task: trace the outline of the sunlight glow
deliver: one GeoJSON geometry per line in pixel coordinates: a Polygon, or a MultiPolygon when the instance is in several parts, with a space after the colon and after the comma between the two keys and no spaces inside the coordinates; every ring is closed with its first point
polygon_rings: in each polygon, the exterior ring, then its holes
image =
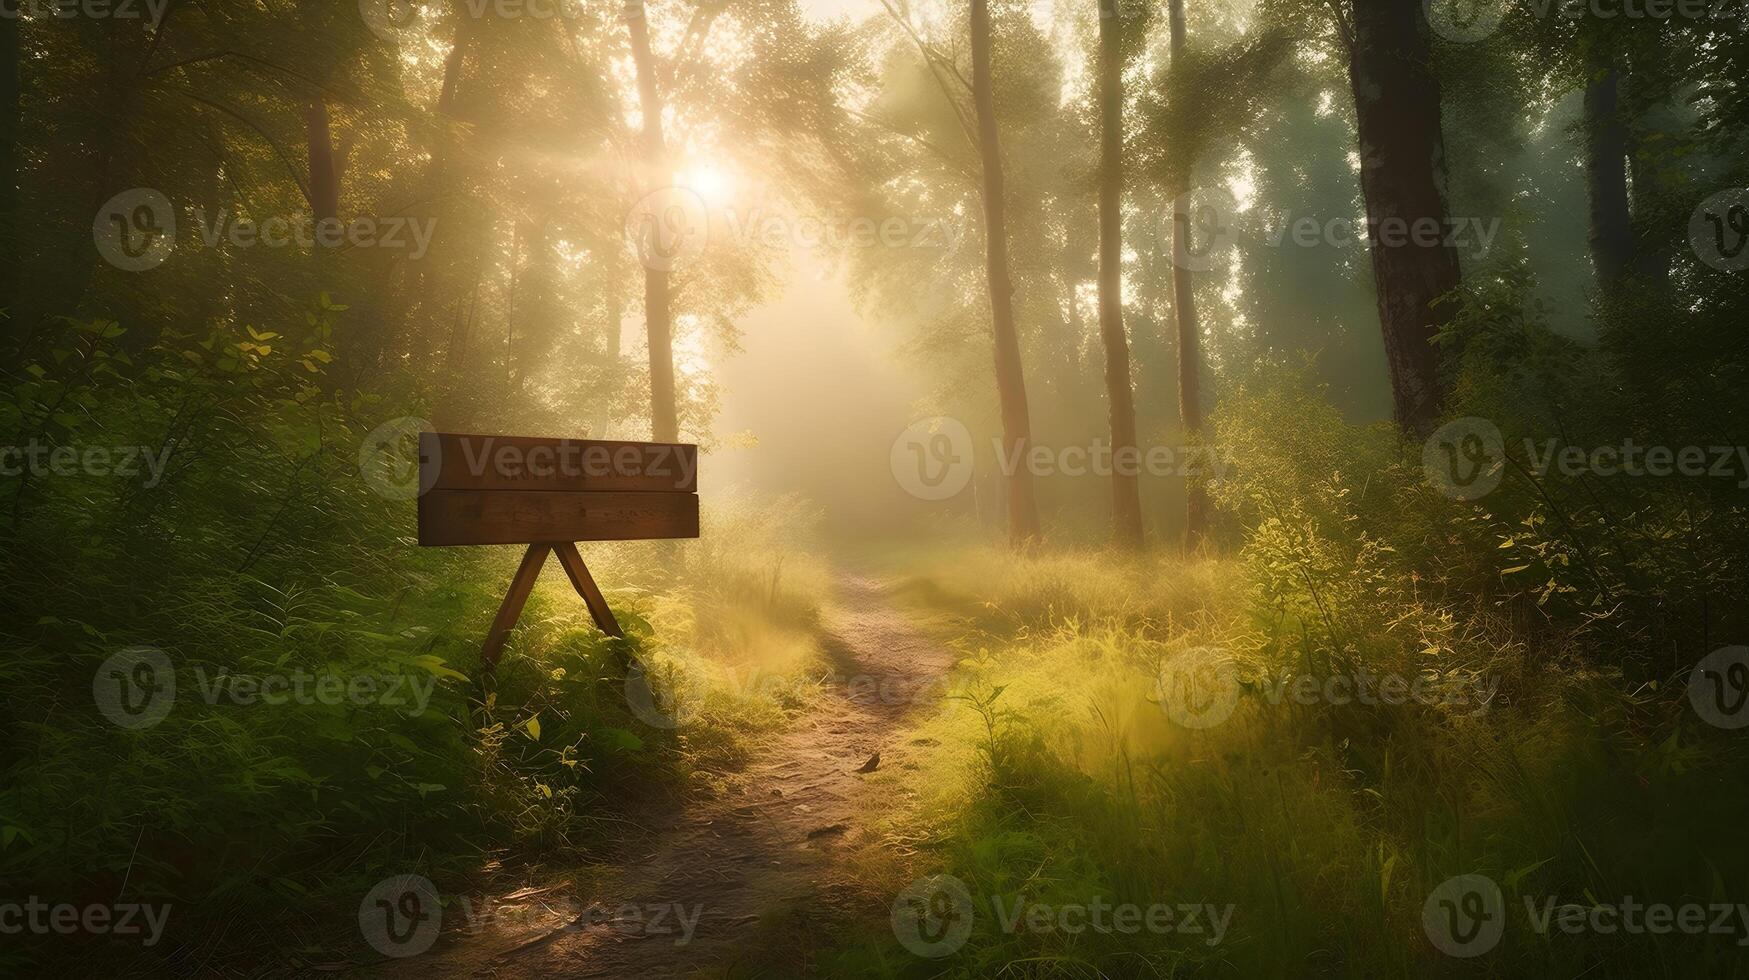
{"type": "Polygon", "coordinates": [[[676,181],[679,185],[690,189],[699,195],[708,205],[722,205],[728,202],[732,194],[733,182],[727,173],[715,167],[707,165],[697,165],[681,173],[676,181]]]}

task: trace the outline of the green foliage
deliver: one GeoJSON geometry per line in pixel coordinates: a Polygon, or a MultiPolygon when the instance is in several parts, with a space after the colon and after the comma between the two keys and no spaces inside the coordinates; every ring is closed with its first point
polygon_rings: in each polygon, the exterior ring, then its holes
{"type": "MultiPolygon", "coordinates": [[[[965,692],[925,721],[920,736],[941,742],[912,784],[932,787],[888,831],[918,851],[886,879],[887,895],[915,876],[943,871],[962,879],[974,901],[974,927],[963,949],[928,961],[900,949],[884,922],[851,936],[821,966],[843,977],[1342,976],[1462,975],[1473,963],[1444,957],[1426,939],[1420,913],[1429,891],[1454,874],[1482,873],[1500,883],[1507,906],[1507,935],[1485,962],[1496,976],[1731,974],[1734,936],[1633,935],[1630,942],[1534,931],[1523,913],[1524,899],[1726,901],[1749,883],[1749,862],[1733,845],[1732,813],[1749,801],[1745,748],[1659,692],[1626,693],[1616,677],[1582,670],[1522,667],[1527,651],[1507,630],[1473,636],[1476,625],[1444,628],[1471,668],[1507,676],[1490,703],[1306,704],[1270,699],[1267,673],[1252,674],[1233,717],[1205,731],[1180,728],[1153,702],[1160,659],[1188,646],[1226,645],[1257,671],[1274,649],[1336,649],[1313,628],[1291,624],[1280,599],[1292,575],[1258,556],[1188,565],[1176,559],[1149,562],[1132,577],[1102,574],[1077,558],[1050,557],[986,564],[994,555],[964,552],[909,590],[918,601],[960,617],[993,606],[971,635],[977,649],[957,667],[955,689],[965,692]],[[1196,903],[1233,908],[1227,933],[1199,934],[1004,928],[998,912],[1027,905],[1196,903]],[[1060,611],[1049,628],[1029,626],[1039,580],[1056,581],[1049,604],[1060,611]],[[1087,615],[1090,609],[1147,608],[1147,621],[1087,615]],[[1172,583],[1170,599],[1148,583],[1172,583]]],[[[1375,575],[1362,586],[1325,588],[1299,614],[1358,629],[1377,605],[1432,630],[1436,611],[1410,608],[1375,575]]],[[[1453,655],[1355,635],[1345,648],[1352,663],[1377,673],[1436,664],[1453,655]]],[[[1362,571],[1389,563],[1376,546],[1352,546],[1340,554],[1362,571]]],[[[1325,663],[1285,664],[1296,674],[1325,675],[1325,663]]]]}

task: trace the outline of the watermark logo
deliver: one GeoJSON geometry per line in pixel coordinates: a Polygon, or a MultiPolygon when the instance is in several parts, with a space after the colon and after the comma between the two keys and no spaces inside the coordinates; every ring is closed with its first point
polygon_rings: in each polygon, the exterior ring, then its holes
{"type": "Polygon", "coordinates": [[[905,887],[895,898],[890,911],[890,921],[895,936],[903,947],[915,955],[929,959],[939,959],[953,954],[963,947],[969,938],[974,924],[975,912],[973,900],[963,881],[951,875],[941,874],[917,880],[905,887]]]}
{"type": "Polygon", "coordinates": [[[667,669],[655,670],[641,658],[634,658],[628,668],[624,689],[627,705],[635,717],[652,727],[671,730],[691,725],[699,720],[704,700],[709,690],[708,678],[699,670],[669,659],[667,669]]]}
{"type": "Polygon", "coordinates": [[[1497,947],[1505,928],[1505,905],[1501,890],[1491,878],[1477,874],[1467,874],[1446,879],[1430,893],[1423,906],[1422,922],[1425,933],[1436,948],[1453,957],[1468,958],[1482,955],[1497,947]]]}
{"type": "MultiPolygon", "coordinates": [[[[211,673],[203,666],[195,665],[193,690],[209,706],[226,702],[239,706],[270,705],[378,706],[402,710],[413,718],[425,713],[436,689],[437,675],[428,673],[320,672],[297,669],[281,673],[258,674],[236,673],[225,667],[211,673]]],[[[125,649],[104,660],[93,677],[92,692],[100,713],[117,726],[135,730],[155,726],[166,717],[178,698],[178,674],[168,655],[156,648],[141,646],[125,649]]]]}
{"type": "Polygon", "coordinates": [[[149,489],[157,486],[162,480],[171,450],[168,445],[156,449],[148,446],[101,446],[49,445],[34,439],[22,446],[0,446],[0,476],[10,477],[23,475],[67,477],[79,474],[100,477],[134,478],[141,475],[144,463],[144,478],[139,485],[149,489]]]}
{"type": "Polygon", "coordinates": [[[442,928],[442,906],[440,896],[432,882],[423,876],[409,874],[391,877],[376,884],[364,897],[359,906],[358,919],[362,935],[371,946],[383,955],[396,958],[415,956],[427,952],[435,942],[442,928]]]}
{"type": "Polygon", "coordinates": [[[1424,0],[1423,7],[1429,26],[1434,33],[1445,40],[1461,44],[1472,43],[1492,35],[1500,26],[1509,8],[1508,0],[1424,0]]]}
{"type": "Polygon", "coordinates": [[[1425,442],[1423,449],[1423,468],[1429,484],[1446,496],[1461,501],[1473,501],[1490,493],[1499,486],[1504,474],[1504,440],[1498,427],[1486,419],[1467,417],[1446,423],[1425,442]]]}
{"type": "MultiPolygon", "coordinates": [[[[1522,441],[1523,467],[1540,478],[1555,474],[1571,478],[1588,475],[1603,478],[1627,477],[1731,479],[1738,489],[1749,488],[1749,446],[1673,446],[1643,445],[1628,437],[1619,443],[1590,446],[1564,445],[1557,438],[1526,438],[1522,441]]],[[[1428,483],[1443,494],[1455,500],[1474,501],[1492,492],[1500,485],[1508,458],[1499,429],[1486,419],[1463,418],[1444,425],[1423,445],[1423,464],[1428,483]]]]}
{"type": "Polygon", "coordinates": [[[778,250],[908,249],[948,256],[956,253],[969,234],[969,220],[961,213],[932,218],[909,218],[891,214],[879,219],[869,215],[791,214],[783,211],[729,207],[722,210],[723,225],[731,241],[778,250]]]}
{"type": "Polygon", "coordinates": [[[171,0],[13,0],[7,3],[0,3],[0,19],[25,19],[40,21],[49,19],[128,20],[144,21],[150,28],[156,29],[162,22],[171,0]]]}
{"type": "Polygon", "coordinates": [[[434,431],[430,421],[416,417],[400,417],[383,423],[371,431],[362,442],[359,454],[359,471],[367,486],[381,497],[396,501],[413,500],[432,488],[437,477],[440,460],[430,459],[422,466],[420,433],[434,431]]]}
{"type": "MultiPolygon", "coordinates": [[[[1024,894],[989,896],[992,926],[1006,934],[1100,934],[1197,936],[1209,947],[1218,946],[1227,935],[1236,906],[1207,903],[1154,903],[1112,902],[1096,895],[1087,902],[1049,903],[1033,901],[1024,894]]],[[[973,898],[960,878],[942,874],[915,881],[898,894],[891,909],[890,920],[895,936],[907,950],[923,958],[940,959],[959,951],[968,940],[977,916],[973,898]]]]}
{"type": "MultiPolygon", "coordinates": [[[[1741,0],[1521,0],[1526,13],[1537,20],[1547,20],[1551,15],[1572,23],[1588,19],[1608,22],[1617,20],[1716,25],[1741,28],[1745,22],[1741,0]]],[[[1514,0],[1422,0],[1430,28],[1435,34],[1452,43],[1467,44],[1484,39],[1497,32],[1514,0]]]]}
{"type": "Polygon", "coordinates": [[[127,272],[144,272],[162,264],[175,249],[177,227],[175,210],[168,198],[159,191],[151,188],[135,188],[117,194],[101,207],[93,223],[94,243],[99,254],[112,266],[127,272]]]}
{"type": "Polygon", "coordinates": [[[1698,662],[1691,673],[1688,688],[1689,699],[1697,714],[1708,723],[1723,729],[1734,730],[1749,726],[1749,646],[1729,646],[1714,651],[1698,662]]]}
{"type": "Polygon", "coordinates": [[[1237,708],[1241,692],[1236,666],[1226,650],[1216,647],[1195,647],[1173,654],[1162,661],[1157,678],[1156,697],[1171,720],[1182,727],[1195,730],[1209,729],[1227,721],[1237,708]]]}
{"type": "Polygon", "coordinates": [[[668,271],[697,259],[705,250],[710,234],[709,213],[703,198],[694,190],[681,186],[668,186],[650,192],[636,202],[625,217],[625,234],[634,246],[641,261],[646,268],[657,271],[668,271]]]}
{"type": "Polygon", "coordinates": [[[1707,265],[1725,272],[1740,272],[1749,267],[1749,188],[1732,188],[1710,195],[1695,209],[1689,224],[1689,238],[1695,254],[1707,265]]]}
{"type": "Polygon", "coordinates": [[[418,28],[425,15],[425,0],[359,0],[359,9],[364,22],[371,32],[384,41],[396,43],[418,28]]]}
{"type": "Polygon", "coordinates": [[[923,500],[936,501],[948,499],[960,493],[972,478],[974,465],[972,436],[966,426],[958,420],[947,416],[932,416],[914,421],[895,439],[889,454],[890,469],[896,481],[909,494],[923,500]]]}
{"type": "Polygon", "coordinates": [[[173,906],[133,903],[75,905],[70,903],[51,904],[32,894],[23,902],[0,902],[0,935],[17,935],[23,933],[38,935],[76,935],[142,936],[141,946],[154,947],[161,939],[173,906]]]}
{"type": "MultiPolygon", "coordinates": [[[[223,208],[209,219],[206,209],[198,207],[191,210],[198,243],[208,248],[286,248],[296,245],[305,249],[353,247],[409,250],[413,260],[424,256],[434,237],[437,219],[408,216],[360,216],[349,220],[308,214],[270,217],[263,220],[244,219],[223,208]]],[[[179,222],[176,207],[162,192],[151,188],[137,188],[119,193],[100,208],[93,222],[93,240],[98,253],[111,265],[126,272],[143,272],[163,264],[177,247],[179,222]]]]}
{"type": "Polygon", "coordinates": [[[1280,248],[1285,244],[1308,248],[1324,245],[1344,248],[1364,240],[1371,248],[1444,247],[1467,252],[1477,259],[1485,258],[1501,228],[1501,218],[1449,216],[1441,218],[1425,217],[1413,220],[1397,216],[1368,217],[1363,224],[1346,217],[1333,217],[1322,220],[1310,215],[1294,216],[1290,213],[1264,232],[1270,247],[1280,248]]]}
{"type": "Polygon", "coordinates": [[[99,667],[92,681],[93,698],[101,714],[112,723],[122,728],[138,730],[155,726],[167,716],[176,701],[176,675],[169,658],[162,650],[147,646],[137,646],[122,650],[108,657],[99,667]]]}
{"type": "Polygon", "coordinates": [[[1166,217],[1163,231],[1172,243],[1170,258],[1173,266],[1193,271],[1210,271],[1218,265],[1222,256],[1238,237],[1237,202],[1231,191],[1223,187],[1199,187],[1177,198],[1173,205],[1173,212],[1188,215],[1188,236],[1173,236],[1173,225],[1176,220],[1170,212],[1166,217]]]}

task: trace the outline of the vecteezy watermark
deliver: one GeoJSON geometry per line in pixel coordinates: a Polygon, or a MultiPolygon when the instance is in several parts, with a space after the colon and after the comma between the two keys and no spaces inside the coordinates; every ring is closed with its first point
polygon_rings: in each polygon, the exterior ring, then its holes
{"type": "Polygon", "coordinates": [[[657,271],[670,271],[701,256],[707,246],[710,234],[710,214],[703,197],[688,187],[669,186],[651,191],[639,199],[628,212],[624,224],[626,237],[633,245],[641,262],[646,268],[657,271]]]}
{"type": "Polygon", "coordinates": [[[1487,876],[1476,874],[1466,874],[1449,878],[1433,889],[1424,902],[1422,916],[1423,931],[1436,948],[1453,957],[1467,958],[1486,954],[1499,943],[1505,927],[1505,903],[1499,887],[1487,876]]]}
{"type": "Polygon", "coordinates": [[[1239,236],[1238,205],[1233,193],[1224,186],[1196,188],[1178,197],[1162,219],[1161,235],[1172,244],[1168,255],[1173,266],[1191,271],[1210,271],[1219,264],[1224,254],[1239,236]],[[1182,234],[1175,226],[1182,224],[1182,234]]]}
{"type": "Polygon", "coordinates": [[[1327,675],[1285,674],[1243,683],[1230,653],[1218,647],[1193,647],[1162,659],[1156,682],[1155,696],[1171,720],[1182,727],[1198,730],[1212,728],[1230,719],[1246,689],[1253,691],[1260,702],[1271,707],[1329,705],[1401,706],[1410,704],[1468,710],[1472,715],[1487,712],[1499,690],[1500,678],[1481,674],[1421,672],[1411,676],[1393,672],[1374,672],[1363,667],[1327,675]]]}
{"type": "Polygon", "coordinates": [[[29,474],[34,477],[87,475],[131,479],[142,475],[142,464],[145,471],[140,486],[151,489],[160,483],[171,451],[169,445],[155,449],[145,446],[93,446],[49,445],[33,440],[21,446],[0,446],[0,477],[11,477],[29,474]]]}
{"type": "Polygon", "coordinates": [[[599,902],[584,903],[570,896],[542,896],[538,906],[518,901],[514,895],[501,899],[454,896],[448,904],[430,880],[418,874],[403,874],[379,881],[361,900],[358,911],[360,930],[367,943],[386,957],[403,958],[422,954],[432,947],[442,931],[445,905],[460,912],[460,927],[472,934],[493,926],[520,931],[525,927],[543,927],[557,919],[564,933],[603,928],[641,939],[664,938],[677,947],[691,943],[705,911],[704,905],[666,902],[624,903],[610,906],[599,902]]]}
{"type": "Polygon", "coordinates": [[[105,659],[93,676],[92,686],[93,698],[101,714],[116,726],[129,729],[145,729],[156,725],[167,716],[176,699],[176,675],[168,656],[161,650],[147,646],[135,646],[120,651],[105,659]]]}
{"type": "Polygon", "coordinates": [[[1733,730],[1749,726],[1749,646],[1730,646],[1713,651],[1697,663],[1690,674],[1688,696],[1695,711],[1706,722],[1722,729],[1733,730]]]}
{"type": "Polygon", "coordinates": [[[1479,499],[1496,489],[1502,481],[1505,461],[1504,441],[1498,427],[1486,419],[1467,417],[1447,423],[1430,436],[1423,446],[1423,469],[1428,481],[1436,490],[1453,499],[1467,501],[1479,499]]]}
{"type": "MultiPolygon", "coordinates": [[[[425,0],[359,0],[359,10],[366,24],[372,32],[385,41],[398,42],[405,39],[429,18],[434,19],[446,5],[425,0]]],[[[491,19],[518,20],[578,20],[583,14],[583,0],[464,0],[458,7],[463,14],[476,21],[491,19]]]]}
{"type": "MultiPolygon", "coordinates": [[[[326,217],[318,219],[311,214],[275,216],[260,220],[242,218],[223,208],[211,216],[202,206],[190,211],[196,233],[194,240],[210,248],[285,248],[296,246],[306,249],[351,247],[408,250],[412,259],[423,258],[435,234],[436,217],[394,216],[326,217]]],[[[163,264],[177,247],[180,222],[174,204],[160,190],[137,188],[114,195],[99,211],[93,223],[93,241],[101,257],[123,271],[142,272],[163,264]]]]}
{"type": "Polygon", "coordinates": [[[723,209],[723,220],[730,237],[734,240],[778,250],[855,249],[889,248],[952,252],[958,249],[968,234],[969,218],[962,214],[920,219],[890,215],[880,218],[864,215],[793,215],[759,209],[745,210],[731,207],[723,209]]]}
{"type": "MultiPolygon", "coordinates": [[[[1568,935],[1712,935],[1732,937],[1735,946],[1749,946],[1749,904],[1730,902],[1649,903],[1627,895],[1619,901],[1602,901],[1588,895],[1585,903],[1563,902],[1558,896],[1525,894],[1520,897],[1529,929],[1542,937],[1557,931],[1568,935]]],[[[1453,957],[1470,958],[1484,955],[1499,946],[1509,913],[1499,886],[1485,874],[1465,874],[1448,879],[1431,891],[1424,904],[1422,920],[1425,933],[1436,948],[1453,957]]]]}
{"type": "Polygon", "coordinates": [[[1195,730],[1212,728],[1227,721],[1237,708],[1241,692],[1241,685],[1236,666],[1228,652],[1221,648],[1204,646],[1186,649],[1163,659],[1157,677],[1156,696],[1171,720],[1183,727],[1195,730]]]}
{"type": "Polygon", "coordinates": [[[1321,246],[1347,247],[1363,240],[1373,248],[1434,247],[1442,246],[1468,251],[1477,259],[1486,256],[1501,227],[1501,218],[1459,217],[1409,219],[1392,216],[1365,219],[1363,235],[1360,224],[1351,218],[1334,217],[1321,220],[1309,215],[1293,216],[1290,212],[1266,231],[1266,239],[1272,247],[1281,248],[1285,243],[1307,248],[1321,246]]]}
{"type": "MultiPolygon", "coordinates": [[[[1742,25],[1746,18],[1744,0],[1521,0],[1524,9],[1534,18],[1545,21],[1552,14],[1562,20],[1573,21],[1589,19],[1605,21],[1624,20],[1632,21],[1649,20],[1679,23],[1742,25]]],[[[1432,32],[1448,41],[1461,44],[1472,43],[1489,37],[1498,30],[1513,6],[1513,0],[1423,0],[1423,8],[1432,32]]]]}
{"type": "Polygon", "coordinates": [[[643,658],[634,658],[628,668],[623,690],[628,707],[636,718],[652,727],[671,730],[691,725],[699,719],[703,704],[711,688],[710,678],[702,671],[673,660],[647,664],[643,658]]]}
{"type": "Polygon", "coordinates": [[[955,253],[969,236],[970,216],[956,211],[933,216],[877,215],[838,213],[795,213],[786,208],[729,204],[713,209],[699,191],[681,184],[654,189],[635,202],[625,218],[625,233],[646,268],[668,272],[700,257],[713,239],[739,247],[756,247],[780,251],[839,251],[855,249],[907,249],[946,255],[955,253]]]}
{"type": "Polygon", "coordinates": [[[392,877],[379,882],[363,897],[357,911],[361,932],[367,943],[383,955],[398,958],[418,955],[428,950],[435,942],[442,928],[442,900],[431,880],[419,875],[407,874],[392,877]]]}
{"type": "Polygon", "coordinates": [[[364,482],[373,492],[386,499],[400,501],[415,499],[431,489],[435,484],[439,460],[424,461],[422,434],[434,430],[429,420],[416,417],[398,417],[376,426],[361,442],[359,457],[359,470],[364,482]]]}
{"type": "Polygon", "coordinates": [[[437,682],[436,675],[401,674],[373,672],[314,672],[301,669],[264,674],[236,673],[224,668],[210,673],[204,666],[193,667],[197,689],[206,703],[214,706],[222,701],[239,706],[326,705],[373,705],[406,710],[409,717],[421,716],[428,707],[437,682]]]}
{"type": "MultiPolygon", "coordinates": [[[[1087,933],[1134,935],[1138,934],[1194,936],[1209,947],[1220,945],[1228,932],[1236,906],[1205,903],[1143,903],[1109,902],[1099,895],[1084,903],[1040,903],[1018,894],[1008,898],[993,895],[988,902],[994,925],[1006,934],[1087,933]]],[[[890,909],[890,925],[901,946],[921,958],[936,959],[951,955],[966,944],[977,918],[977,905],[963,881],[945,873],[913,881],[898,893],[890,909]]]]}
{"type": "Polygon", "coordinates": [[[1691,216],[1689,231],[1691,245],[1698,258],[1711,267],[1728,272],[1740,272],[1749,267],[1749,188],[1730,188],[1713,194],[1701,202],[1691,216]]]}
{"type": "Polygon", "coordinates": [[[0,3],[0,19],[12,19],[38,21],[51,19],[126,20],[143,21],[154,30],[162,22],[171,0],[10,0],[0,3]]]}
{"type": "MultiPolygon", "coordinates": [[[[1628,437],[1617,444],[1585,447],[1564,444],[1557,438],[1523,439],[1521,467],[1540,478],[1555,473],[1568,477],[1587,475],[1600,477],[1707,478],[1732,480],[1737,488],[1749,488],[1749,446],[1646,446],[1628,437]]],[[[1445,496],[1469,502],[1487,495],[1500,485],[1509,461],[1506,444],[1497,426],[1487,419],[1468,417],[1449,422],[1434,433],[1423,446],[1423,467],[1428,483],[1445,496]]]]}
{"type": "Polygon", "coordinates": [[[79,935],[142,936],[141,946],[154,947],[160,940],[172,909],[172,904],[129,903],[95,904],[49,903],[32,894],[24,902],[0,902],[0,935],[79,935]]]}
{"type": "Polygon", "coordinates": [[[597,902],[585,903],[572,896],[543,896],[538,904],[526,904],[514,900],[474,899],[462,895],[453,904],[461,913],[465,930],[475,932],[495,926],[517,930],[542,927],[557,919],[563,922],[562,931],[581,932],[599,928],[640,939],[665,939],[674,947],[685,946],[693,940],[706,909],[702,903],[652,902],[625,902],[613,905],[597,902]]]}
{"type": "MultiPolygon", "coordinates": [[[[234,672],[224,667],[212,672],[198,664],[192,670],[196,690],[204,702],[212,706],[224,702],[239,706],[270,705],[372,705],[405,710],[410,717],[422,716],[429,704],[437,682],[436,675],[294,670],[261,674],[234,672]]],[[[168,655],[154,647],[140,646],[124,649],[104,660],[92,678],[93,697],[101,715],[117,726],[136,730],[152,727],[165,719],[176,702],[179,688],[177,673],[168,655]]]]}
{"type": "Polygon", "coordinates": [[[483,436],[439,436],[427,419],[409,416],[392,419],[375,427],[360,443],[359,472],[370,490],[389,500],[411,500],[433,489],[442,473],[479,480],[489,477],[491,485],[540,488],[564,481],[583,483],[608,479],[637,481],[640,487],[684,489],[696,485],[697,456],[687,448],[673,444],[483,436]]]}
{"type": "Polygon", "coordinates": [[[974,468],[973,442],[969,430],[959,420],[945,416],[932,416],[912,422],[895,440],[890,450],[889,463],[894,478],[906,492],[921,500],[944,500],[955,496],[970,482],[974,468]]]}
{"type": "MultiPolygon", "coordinates": [[[[1220,477],[1226,472],[1226,463],[1213,446],[1146,446],[1116,447],[1099,440],[1083,446],[1008,445],[1002,438],[993,438],[992,452],[1002,476],[1012,476],[1023,468],[1035,477],[1078,477],[1087,476],[1220,477]]],[[[964,424],[946,415],[918,419],[901,432],[890,448],[889,465],[896,482],[912,496],[925,500],[944,500],[957,494],[969,483],[974,471],[973,439],[964,424]]]]}
{"type": "Polygon", "coordinates": [[[1545,935],[1553,929],[1569,935],[1652,934],[1713,935],[1734,937],[1734,946],[1749,947],[1749,904],[1727,902],[1679,904],[1637,901],[1633,896],[1625,896],[1618,902],[1561,903],[1556,896],[1526,896],[1522,899],[1532,930],[1545,935]]]}

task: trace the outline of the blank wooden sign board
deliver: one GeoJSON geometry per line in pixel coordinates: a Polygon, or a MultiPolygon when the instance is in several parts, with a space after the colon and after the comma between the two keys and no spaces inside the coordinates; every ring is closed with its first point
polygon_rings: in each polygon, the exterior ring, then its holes
{"type": "Polygon", "coordinates": [[[603,633],[617,637],[624,635],[574,545],[579,541],[698,538],[697,446],[680,444],[433,433],[421,433],[418,538],[420,546],[523,544],[528,546],[482,650],[486,665],[494,666],[549,554],[554,552],[603,633]]]}

